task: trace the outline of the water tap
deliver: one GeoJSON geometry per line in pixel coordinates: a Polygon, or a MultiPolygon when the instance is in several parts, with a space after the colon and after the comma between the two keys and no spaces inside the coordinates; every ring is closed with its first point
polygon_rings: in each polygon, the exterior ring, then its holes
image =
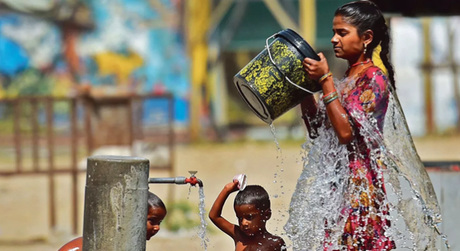
{"type": "Polygon", "coordinates": [[[196,175],[197,171],[189,171],[190,175],[191,175],[190,177],[185,179],[185,182],[191,184],[189,185],[195,186],[197,184],[200,186],[198,187],[203,187],[203,184],[201,180],[197,178],[196,179],[195,173],[196,175]]]}

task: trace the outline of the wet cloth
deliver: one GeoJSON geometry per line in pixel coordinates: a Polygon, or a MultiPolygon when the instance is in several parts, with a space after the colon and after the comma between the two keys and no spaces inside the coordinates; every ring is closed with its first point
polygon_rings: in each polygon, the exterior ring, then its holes
{"type": "Polygon", "coordinates": [[[402,111],[396,96],[383,73],[378,67],[373,66],[364,70],[357,77],[347,77],[341,80],[334,80],[341,104],[347,112],[353,131],[353,140],[347,145],[340,144],[326,113],[326,108],[323,102],[318,102],[318,112],[315,117],[310,117],[310,124],[320,125],[317,131],[318,137],[305,143],[304,166],[291,199],[288,221],[284,227],[293,244],[293,250],[314,250],[318,251],[347,250],[391,250],[398,246],[405,248],[402,244],[421,250],[433,248],[435,236],[432,226],[439,214],[439,209],[431,182],[416,152],[402,111]],[[386,187],[391,187],[391,199],[387,193],[386,187]],[[394,224],[394,221],[402,222],[405,224],[394,224]],[[403,186],[410,187],[404,191],[403,186]]]}
{"type": "MultiPolygon", "coordinates": [[[[384,217],[388,215],[388,207],[385,203],[384,198],[386,194],[383,178],[380,170],[383,166],[377,157],[372,160],[370,156],[371,152],[366,145],[362,136],[358,131],[363,127],[359,119],[353,118],[352,123],[355,139],[348,147],[350,152],[349,161],[350,174],[349,183],[353,190],[353,192],[350,197],[349,207],[342,211],[343,216],[346,220],[344,230],[339,242],[340,246],[346,246],[346,250],[390,250],[394,248],[394,242],[389,238],[385,236],[385,231],[390,225],[390,221],[384,217]],[[371,161],[375,161],[376,165],[371,165],[371,161]]],[[[373,133],[379,133],[383,130],[384,119],[387,111],[389,94],[387,78],[378,67],[369,67],[354,81],[347,85],[341,90],[342,102],[347,112],[351,114],[358,112],[374,122],[380,130],[373,133]]],[[[329,250],[326,246],[324,250],[329,250]]]]}

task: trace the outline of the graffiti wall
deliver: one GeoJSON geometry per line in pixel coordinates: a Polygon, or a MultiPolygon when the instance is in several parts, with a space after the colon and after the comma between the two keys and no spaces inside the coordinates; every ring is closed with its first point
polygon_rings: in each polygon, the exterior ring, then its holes
{"type": "MultiPolygon", "coordinates": [[[[166,0],[111,0],[85,1],[86,5],[91,12],[94,28],[87,31],[70,32],[60,23],[33,14],[34,8],[38,8],[41,14],[46,8],[53,9],[52,4],[66,1],[56,1],[40,0],[31,5],[29,1],[14,1],[0,0],[10,8],[19,11],[4,11],[0,17],[0,98],[22,95],[48,95],[63,96],[72,94],[78,86],[91,85],[91,95],[118,95],[172,92],[175,98],[175,119],[178,124],[188,123],[188,95],[189,91],[188,70],[188,61],[185,50],[184,40],[179,30],[180,1],[166,0]]],[[[167,110],[167,102],[150,101],[143,118],[147,121],[161,117],[167,110]]]]}
{"type": "MultiPolygon", "coordinates": [[[[84,61],[84,71],[81,81],[91,83],[95,91],[108,94],[127,93],[133,92],[140,93],[153,93],[172,92],[175,96],[176,122],[186,122],[188,118],[187,114],[188,108],[187,96],[189,91],[188,74],[188,63],[184,48],[184,42],[178,29],[179,7],[179,1],[118,0],[109,1],[92,1],[90,4],[97,28],[93,32],[83,35],[77,49],[78,53],[84,61]]],[[[151,101],[145,115],[147,120],[151,117],[165,117],[158,113],[166,109],[166,102],[155,102],[151,101]]]]}
{"type": "Polygon", "coordinates": [[[0,98],[5,97],[14,97],[20,95],[63,94],[62,91],[69,88],[71,84],[65,76],[66,68],[62,63],[60,56],[61,42],[59,29],[48,22],[28,16],[13,14],[5,14],[0,16],[0,58],[0,79],[1,83],[0,90],[0,98]]]}

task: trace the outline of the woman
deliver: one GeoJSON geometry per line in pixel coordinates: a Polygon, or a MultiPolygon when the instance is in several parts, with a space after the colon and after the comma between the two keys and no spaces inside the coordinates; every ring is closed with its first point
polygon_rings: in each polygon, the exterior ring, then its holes
{"type": "MultiPolygon", "coordinates": [[[[285,228],[293,241],[294,250],[395,250],[395,240],[400,232],[390,231],[391,226],[389,210],[389,203],[383,179],[387,163],[387,153],[383,138],[384,123],[391,93],[395,88],[394,72],[388,58],[390,36],[384,17],[376,5],[370,1],[359,1],[346,4],[336,10],[333,22],[333,36],[331,40],[336,57],[348,60],[349,67],[343,79],[335,83],[329,69],[327,61],[322,53],[318,54],[321,61],[305,58],[303,65],[310,78],[318,79],[322,87],[322,95],[321,102],[316,102],[313,96],[307,97],[301,104],[302,115],[311,138],[316,138],[312,144],[308,157],[308,161],[299,180],[291,202],[290,218],[285,228]],[[374,50],[379,44],[381,48],[380,57],[388,73],[388,78],[380,68],[375,66],[372,60],[374,50]]],[[[395,216],[406,217],[398,212],[395,216]]],[[[415,227],[407,226],[409,230],[415,227]]]]}

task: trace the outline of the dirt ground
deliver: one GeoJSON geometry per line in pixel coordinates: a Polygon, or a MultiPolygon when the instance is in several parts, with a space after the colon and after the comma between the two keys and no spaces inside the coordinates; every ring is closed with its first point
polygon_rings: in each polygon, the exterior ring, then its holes
{"type": "MultiPolygon", "coordinates": [[[[269,232],[283,236],[289,244],[288,238],[283,235],[283,226],[287,219],[287,209],[296,181],[300,174],[303,151],[299,142],[280,142],[281,152],[277,152],[275,142],[247,142],[243,143],[213,144],[193,144],[176,146],[175,173],[171,174],[163,171],[152,171],[149,177],[189,176],[188,170],[198,171],[197,175],[204,183],[205,200],[207,212],[223,186],[230,181],[235,174],[246,172],[249,184],[259,184],[264,186],[271,195],[273,217],[268,223],[269,232]]],[[[0,177],[0,251],[16,250],[21,251],[54,251],[74,237],[71,233],[70,218],[70,190],[70,177],[61,174],[56,180],[58,204],[57,229],[49,230],[47,178],[37,176],[15,177],[0,177]]],[[[460,160],[460,136],[453,137],[430,137],[416,140],[416,147],[423,160],[460,160]]],[[[147,250],[204,250],[195,231],[173,233],[162,229],[158,235],[154,237],[147,244],[147,250]]],[[[185,186],[151,184],[149,190],[166,199],[170,191],[176,200],[187,200],[198,205],[198,189],[185,186]]],[[[231,239],[220,232],[208,221],[212,231],[208,233],[209,241],[207,250],[215,251],[235,250],[231,239]]],[[[79,207],[80,221],[79,232],[82,232],[85,173],[79,175],[79,207]]],[[[226,204],[223,214],[229,221],[236,222],[232,207],[234,193],[226,204]]]]}

